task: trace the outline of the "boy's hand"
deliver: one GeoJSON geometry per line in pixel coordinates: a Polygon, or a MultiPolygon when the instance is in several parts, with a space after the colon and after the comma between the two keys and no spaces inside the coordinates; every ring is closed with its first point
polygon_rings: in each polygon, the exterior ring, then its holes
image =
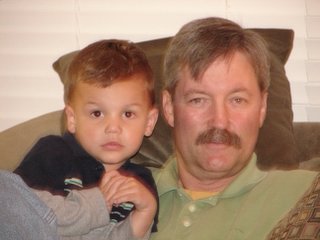
{"type": "Polygon", "coordinates": [[[131,202],[135,205],[135,209],[131,216],[131,223],[134,235],[137,237],[143,237],[152,224],[157,208],[157,204],[156,199],[154,195],[148,188],[148,187],[136,178],[132,176],[128,176],[119,172],[115,170],[105,173],[101,180],[99,187],[101,191],[104,196],[107,206],[110,211],[113,205],[118,205],[124,202],[131,202]]]}
{"type": "Polygon", "coordinates": [[[119,185],[123,184],[126,179],[124,178],[123,177],[118,171],[114,170],[104,174],[100,182],[99,187],[99,188],[103,195],[108,209],[110,212],[114,203],[115,205],[113,198],[114,194],[117,192],[119,185]]]}

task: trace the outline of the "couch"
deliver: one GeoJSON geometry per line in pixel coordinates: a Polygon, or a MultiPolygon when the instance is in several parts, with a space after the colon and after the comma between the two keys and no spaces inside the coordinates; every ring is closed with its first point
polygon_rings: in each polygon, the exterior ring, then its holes
{"type": "MultiPolygon", "coordinates": [[[[261,35],[267,43],[270,55],[271,65],[270,73],[271,79],[271,83],[269,91],[267,116],[264,125],[261,129],[257,143],[256,150],[258,157],[258,164],[261,169],[290,169],[301,168],[320,171],[320,122],[293,122],[293,117],[291,97],[289,81],[286,76],[284,66],[290,55],[292,49],[294,32],[289,29],[251,29],[261,35]]],[[[5,130],[0,133],[0,150],[1,154],[0,165],[0,169],[13,170],[18,166],[23,157],[36,141],[41,137],[50,134],[61,135],[64,130],[64,118],[63,111],[59,110],[45,114],[5,130]]],[[[154,132],[152,136],[145,139],[140,150],[133,159],[133,161],[147,166],[160,167],[171,153],[173,148],[171,137],[171,130],[165,122],[161,115],[154,132]]],[[[171,37],[158,39],[137,43],[145,52],[155,73],[157,96],[156,96],[159,106],[162,77],[162,62],[165,51],[171,37]]],[[[53,63],[53,68],[58,74],[62,83],[69,80],[67,73],[69,64],[72,59],[79,51],[73,51],[62,56],[53,63]]]]}

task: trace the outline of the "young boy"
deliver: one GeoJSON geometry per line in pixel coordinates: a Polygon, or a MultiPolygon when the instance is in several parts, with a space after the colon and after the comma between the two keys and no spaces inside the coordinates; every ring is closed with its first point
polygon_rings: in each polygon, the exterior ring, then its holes
{"type": "Polygon", "coordinates": [[[71,63],[69,70],[69,80],[65,84],[64,95],[67,132],[61,137],[57,136],[47,136],[38,141],[15,171],[31,188],[35,189],[38,194],[49,206],[53,208],[57,216],[58,227],[62,236],[77,237],[88,239],[127,239],[147,237],[149,233],[153,222],[156,223],[157,201],[155,185],[150,171],[143,167],[132,163],[128,160],[138,151],[144,136],[150,136],[154,128],[159,113],[155,106],[154,83],[152,71],[143,52],[132,43],[120,40],[103,40],[92,44],[81,50],[71,63]],[[87,231],[81,231],[83,224],[83,215],[77,213],[82,203],[87,206],[96,204],[91,196],[86,196],[86,188],[99,187],[105,199],[105,206],[110,212],[110,216],[103,216],[108,220],[106,226],[94,226],[87,231]],[[119,229],[125,229],[130,233],[123,233],[119,234],[119,229]],[[74,203],[78,204],[76,208],[72,207],[74,203]]]}

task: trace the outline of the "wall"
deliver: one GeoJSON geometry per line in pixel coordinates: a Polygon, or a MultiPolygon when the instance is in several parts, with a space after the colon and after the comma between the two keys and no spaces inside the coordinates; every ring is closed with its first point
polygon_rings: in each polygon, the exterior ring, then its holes
{"type": "Polygon", "coordinates": [[[229,18],[246,27],[279,28],[291,28],[295,30],[295,39],[294,48],[286,67],[287,72],[291,85],[295,121],[320,121],[320,0],[314,0],[211,0],[134,0],[0,0],[0,131],[21,122],[34,117],[63,107],[62,96],[62,86],[57,75],[50,66],[58,57],[68,52],[81,48],[94,41],[104,38],[121,38],[139,41],[169,36],[175,34],[182,25],[192,19],[214,15],[229,18]]]}

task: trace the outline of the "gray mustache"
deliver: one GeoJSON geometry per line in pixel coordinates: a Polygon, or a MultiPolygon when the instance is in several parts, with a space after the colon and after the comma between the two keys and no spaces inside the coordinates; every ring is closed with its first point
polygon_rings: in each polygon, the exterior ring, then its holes
{"type": "Polygon", "coordinates": [[[241,142],[240,137],[236,134],[232,133],[225,129],[214,128],[210,128],[204,132],[199,135],[196,140],[196,145],[207,144],[213,143],[220,144],[224,144],[229,146],[233,146],[236,148],[241,148],[241,142]]]}

